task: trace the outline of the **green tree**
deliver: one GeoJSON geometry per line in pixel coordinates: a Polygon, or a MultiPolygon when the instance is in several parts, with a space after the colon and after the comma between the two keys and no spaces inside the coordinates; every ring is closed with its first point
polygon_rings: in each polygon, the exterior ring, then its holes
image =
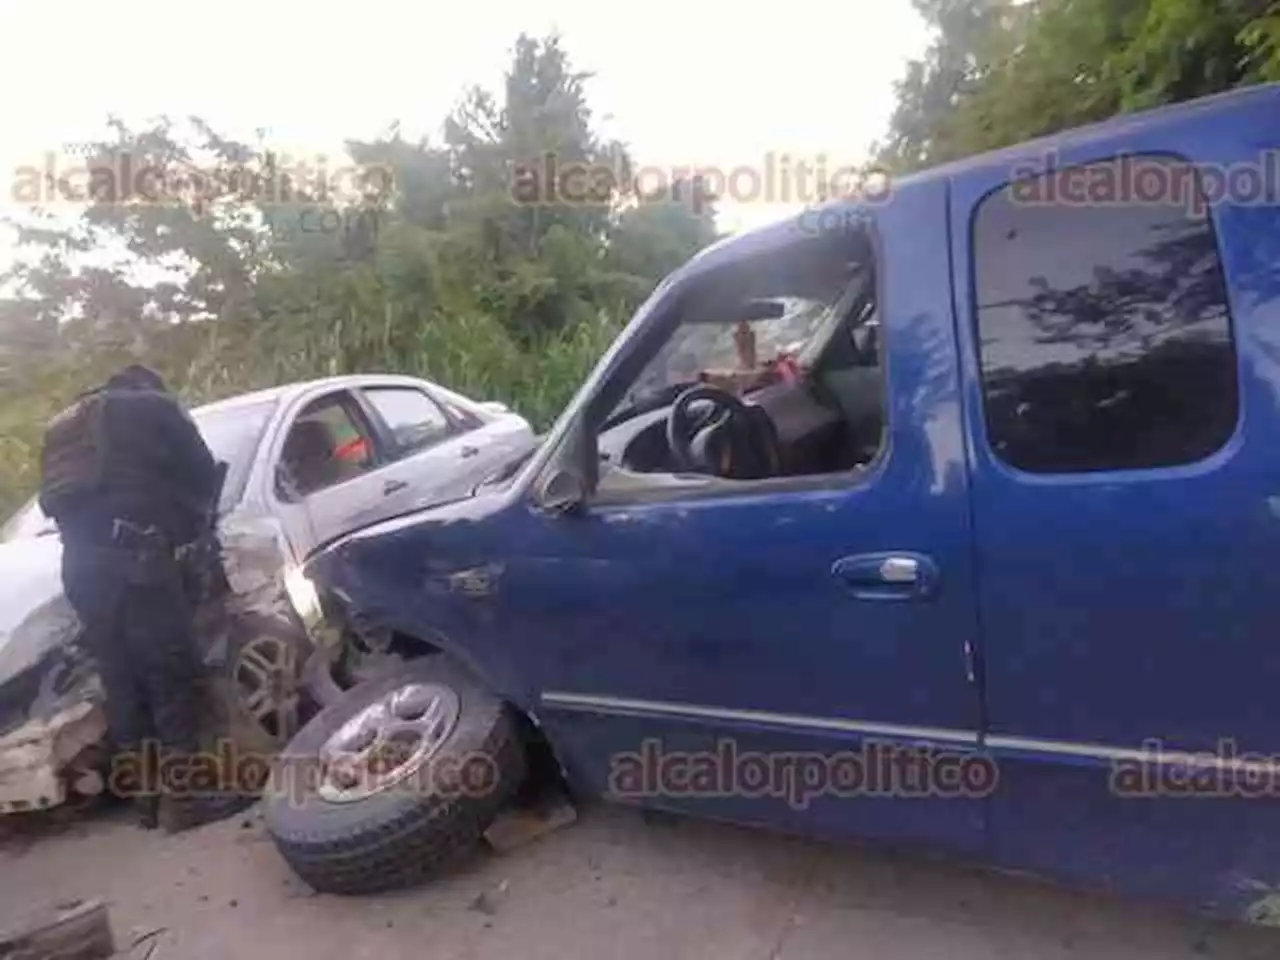
{"type": "MultiPolygon", "coordinates": [[[[285,381],[359,370],[395,370],[430,377],[467,393],[506,401],[546,426],[637,304],[665,274],[714,238],[714,201],[698,184],[681,184],[667,197],[636,197],[626,149],[597,135],[585,94],[586,75],[576,71],[558,38],[521,37],[516,42],[501,91],[468,90],[436,139],[410,142],[394,124],[381,138],[347,143],[350,162],[364,172],[340,192],[318,170],[295,167],[259,137],[251,144],[225,137],[197,117],[180,124],[163,117],[139,130],[114,120],[83,163],[96,172],[83,199],[83,213],[69,228],[37,217],[21,225],[22,258],[0,282],[0,433],[0,509],[31,490],[35,447],[44,421],[72,396],[124,361],[141,357],[194,402],[285,381]],[[150,171],[151,196],[119,172],[128,165],[150,171]]],[[[73,182],[40,185],[41,190],[73,190],[73,182]]]]}
{"type": "Polygon", "coordinates": [[[1280,78],[1280,6],[1269,0],[915,0],[916,7],[934,29],[934,38],[924,57],[910,63],[896,90],[897,102],[888,133],[876,150],[879,160],[897,171],[912,170],[1128,112],[1207,95],[1243,84],[1280,78]]]}

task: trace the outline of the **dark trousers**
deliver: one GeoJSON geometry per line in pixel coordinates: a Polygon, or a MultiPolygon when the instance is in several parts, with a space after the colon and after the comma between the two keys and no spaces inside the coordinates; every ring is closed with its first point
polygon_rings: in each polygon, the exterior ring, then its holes
{"type": "Polygon", "coordinates": [[[112,785],[118,790],[142,796],[175,788],[183,756],[192,756],[199,750],[200,724],[204,712],[205,676],[193,629],[193,601],[184,588],[182,573],[169,548],[162,544],[119,546],[64,540],[63,579],[65,592],[82,625],[86,645],[96,660],[105,690],[109,732],[117,753],[112,785]]]}

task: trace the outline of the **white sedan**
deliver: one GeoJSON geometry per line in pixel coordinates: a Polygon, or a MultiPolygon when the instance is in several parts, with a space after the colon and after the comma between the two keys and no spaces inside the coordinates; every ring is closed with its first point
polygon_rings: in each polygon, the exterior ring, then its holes
{"type": "MultiPolygon", "coordinates": [[[[498,403],[475,401],[428,381],[396,375],[353,375],[272,388],[196,408],[191,414],[215,457],[228,465],[220,503],[219,532],[233,599],[216,610],[204,610],[199,632],[205,658],[242,719],[252,724],[264,749],[285,742],[297,724],[298,682],[309,644],[299,619],[314,617],[303,578],[291,575],[313,551],[335,538],[366,525],[462,496],[533,449],[537,441],[528,421],[498,403]]],[[[75,643],[80,628],[61,591],[60,547],[54,526],[32,499],[0,528],[0,813],[62,803],[70,784],[85,793],[100,789],[101,742],[105,732],[100,689],[93,666],[75,643]]]]}

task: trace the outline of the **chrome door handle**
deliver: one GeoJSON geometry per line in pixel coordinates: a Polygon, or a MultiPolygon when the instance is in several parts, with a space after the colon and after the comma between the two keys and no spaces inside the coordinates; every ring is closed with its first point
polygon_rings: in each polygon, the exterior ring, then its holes
{"type": "Polygon", "coordinates": [[[384,496],[390,495],[404,489],[408,486],[408,482],[400,480],[389,480],[384,483],[382,490],[384,496]]]}
{"type": "Polygon", "coordinates": [[[463,458],[469,458],[475,456],[480,452],[478,447],[468,445],[461,448],[460,455],[463,458]]]}
{"type": "Polygon", "coordinates": [[[879,564],[879,572],[881,580],[886,583],[896,583],[913,584],[918,581],[920,574],[920,564],[916,558],[908,556],[895,556],[885,557],[879,564]]]}
{"type": "Polygon", "coordinates": [[[937,590],[940,578],[936,564],[926,555],[904,552],[886,552],[855,555],[840,558],[832,565],[831,573],[860,599],[885,600],[920,599],[932,596],[937,590]]]}

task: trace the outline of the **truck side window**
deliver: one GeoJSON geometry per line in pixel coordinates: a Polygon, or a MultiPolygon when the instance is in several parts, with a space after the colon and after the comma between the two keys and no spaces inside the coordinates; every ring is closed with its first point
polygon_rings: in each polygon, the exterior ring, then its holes
{"type": "Polygon", "coordinates": [[[1012,466],[1034,473],[1065,473],[1165,467],[1197,461],[1219,449],[1231,436],[1238,417],[1237,368],[1221,261],[1196,172],[1190,163],[1167,157],[1145,156],[1111,160],[1019,180],[988,196],[977,209],[973,231],[977,327],[987,435],[995,454],[1012,466]]]}

